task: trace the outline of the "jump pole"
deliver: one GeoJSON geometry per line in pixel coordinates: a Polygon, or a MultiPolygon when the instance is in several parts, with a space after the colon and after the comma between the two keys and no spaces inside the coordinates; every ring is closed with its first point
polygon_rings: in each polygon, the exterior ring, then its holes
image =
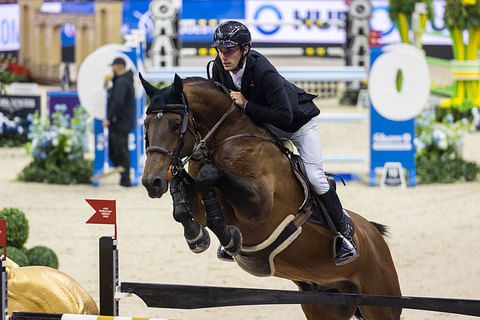
{"type": "MultiPolygon", "coordinates": [[[[118,313],[118,299],[133,293],[143,300],[148,307],[182,309],[194,309],[218,307],[250,305],[293,304],[349,305],[389,307],[468,315],[480,317],[480,300],[420,297],[402,296],[391,296],[345,293],[313,292],[307,292],[284,290],[205,286],[144,283],[125,282],[119,283],[118,270],[108,267],[101,276],[105,274],[109,281],[101,281],[101,291],[107,292],[103,301],[107,304],[116,304],[116,309],[118,313]]],[[[110,237],[101,237],[100,242],[100,260],[115,261],[118,267],[118,254],[115,240],[110,237]]]]}

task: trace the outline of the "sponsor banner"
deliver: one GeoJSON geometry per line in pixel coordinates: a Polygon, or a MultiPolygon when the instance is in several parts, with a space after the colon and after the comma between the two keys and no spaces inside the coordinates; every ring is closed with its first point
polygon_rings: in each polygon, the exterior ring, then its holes
{"type": "MultiPolygon", "coordinates": [[[[181,15],[181,19],[191,19],[198,20],[202,19],[207,20],[215,20],[219,21],[223,19],[229,19],[233,20],[240,19],[245,19],[245,2],[237,0],[214,0],[216,1],[183,0],[181,15]]],[[[217,25],[202,25],[192,24],[179,27],[179,32],[182,42],[211,42],[217,25]]]]}
{"type": "MultiPolygon", "coordinates": [[[[296,19],[318,21],[336,20],[345,21],[345,14],[348,8],[343,0],[299,0],[295,1],[285,0],[183,0],[180,15],[181,19],[208,20],[238,19],[256,22],[269,21],[277,21],[282,24],[296,19]]],[[[249,26],[254,42],[271,43],[301,43],[342,45],[345,41],[345,31],[341,26],[328,24],[319,26],[313,25],[309,27],[305,25],[297,26],[283,24],[278,26],[266,25],[249,26]]],[[[146,30],[148,43],[152,41],[153,29],[154,25],[148,10],[151,1],[147,0],[123,1],[122,26],[121,34],[126,34],[132,29],[141,29],[146,30]]],[[[19,9],[17,4],[0,5],[0,51],[14,51],[19,49],[20,42],[19,27],[19,9]]],[[[390,19],[388,13],[388,0],[372,0],[373,11],[369,29],[380,31],[382,44],[397,43],[401,40],[394,23],[390,19]]],[[[421,41],[426,45],[451,45],[451,40],[443,20],[445,0],[435,0],[433,4],[435,15],[433,23],[427,21],[426,32],[441,32],[444,36],[424,34],[421,41]]],[[[182,42],[211,42],[216,25],[212,25],[206,24],[190,24],[179,27],[179,33],[182,42]]],[[[91,13],[95,10],[92,2],[73,3],[62,2],[45,2],[42,7],[43,12],[68,12],[91,13]]],[[[75,27],[71,24],[66,24],[61,27],[62,46],[73,46],[75,41],[75,27]]]]}
{"type": "Polygon", "coordinates": [[[147,42],[151,42],[153,40],[154,24],[149,11],[150,0],[146,1],[125,1],[123,2],[121,35],[128,34],[133,29],[145,30],[147,37],[147,42]]]}
{"type": "Polygon", "coordinates": [[[310,19],[314,22],[318,21],[325,22],[335,20],[339,22],[345,21],[345,13],[348,8],[343,1],[334,0],[318,1],[310,1],[306,0],[290,1],[245,0],[246,20],[261,24],[263,22],[278,22],[278,25],[265,25],[249,26],[253,38],[255,42],[291,43],[332,43],[339,44],[345,42],[345,28],[336,24],[324,24],[308,26],[304,24],[302,25],[294,25],[290,23],[294,21],[310,19]]]}
{"type": "Polygon", "coordinates": [[[20,27],[19,8],[17,4],[9,4],[5,5],[0,5],[0,52],[5,51],[14,51],[19,50],[20,44],[20,27]]]}
{"type": "Polygon", "coordinates": [[[40,96],[31,96],[9,95],[0,95],[0,112],[6,115],[15,117],[16,116],[26,118],[28,114],[32,113],[40,109],[40,96]]]}

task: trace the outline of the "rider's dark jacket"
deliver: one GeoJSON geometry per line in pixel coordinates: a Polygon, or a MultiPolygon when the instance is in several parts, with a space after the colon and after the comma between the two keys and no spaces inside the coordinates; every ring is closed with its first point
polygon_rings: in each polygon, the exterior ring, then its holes
{"type": "MultiPolygon", "coordinates": [[[[312,118],[318,115],[320,111],[312,101],[316,96],[308,93],[283,78],[271,63],[261,54],[254,50],[250,50],[248,54],[245,69],[242,79],[241,92],[248,101],[245,110],[246,114],[255,122],[260,125],[264,123],[268,123],[288,132],[295,132],[312,118]]],[[[217,56],[213,68],[213,80],[221,83],[231,90],[238,91],[234,85],[232,78],[229,72],[224,69],[219,56],[217,56]]]]}

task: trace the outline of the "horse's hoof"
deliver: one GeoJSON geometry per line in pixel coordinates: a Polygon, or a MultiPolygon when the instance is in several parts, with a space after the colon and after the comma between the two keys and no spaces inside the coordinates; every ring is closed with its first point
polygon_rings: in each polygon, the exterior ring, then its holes
{"type": "Polygon", "coordinates": [[[217,258],[220,260],[230,262],[234,262],[234,261],[233,257],[228,254],[220,244],[217,250],[217,258]]]}
{"type": "Polygon", "coordinates": [[[197,237],[193,239],[187,239],[187,243],[191,251],[195,253],[201,253],[208,249],[210,245],[210,237],[207,230],[203,227],[201,225],[200,230],[200,231],[197,237]]]}
{"type": "Polygon", "coordinates": [[[240,251],[242,247],[242,235],[240,229],[237,227],[232,225],[228,225],[227,228],[231,235],[231,237],[230,242],[226,245],[224,247],[226,252],[231,256],[236,256],[240,251]]]}

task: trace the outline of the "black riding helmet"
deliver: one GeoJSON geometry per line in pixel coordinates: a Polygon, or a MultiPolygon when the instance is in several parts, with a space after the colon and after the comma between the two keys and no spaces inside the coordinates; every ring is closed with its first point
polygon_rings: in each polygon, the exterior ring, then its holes
{"type": "Polygon", "coordinates": [[[220,24],[216,29],[214,35],[214,40],[211,47],[216,48],[226,48],[233,47],[239,45],[242,47],[246,45],[250,45],[251,41],[251,36],[249,31],[247,27],[243,24],[237,21],[227,21],[220,24]]]}
{"type": "Polygon", "coordinates": [[[220,24],[216,29],[214,35],[213,44],[212,42],[211,47],[216,48],[218,53],[218,48],[230,48],[239,45],[242,50],[242,55],[237,68],[239,69],[242,67],[244,60],[245,56],[243,53],[243,49],[247,44],[250,48],[251,42],[251,36],[250,32],[247,27],[243,24],[237,21],[227,21],[220,24]]]}

